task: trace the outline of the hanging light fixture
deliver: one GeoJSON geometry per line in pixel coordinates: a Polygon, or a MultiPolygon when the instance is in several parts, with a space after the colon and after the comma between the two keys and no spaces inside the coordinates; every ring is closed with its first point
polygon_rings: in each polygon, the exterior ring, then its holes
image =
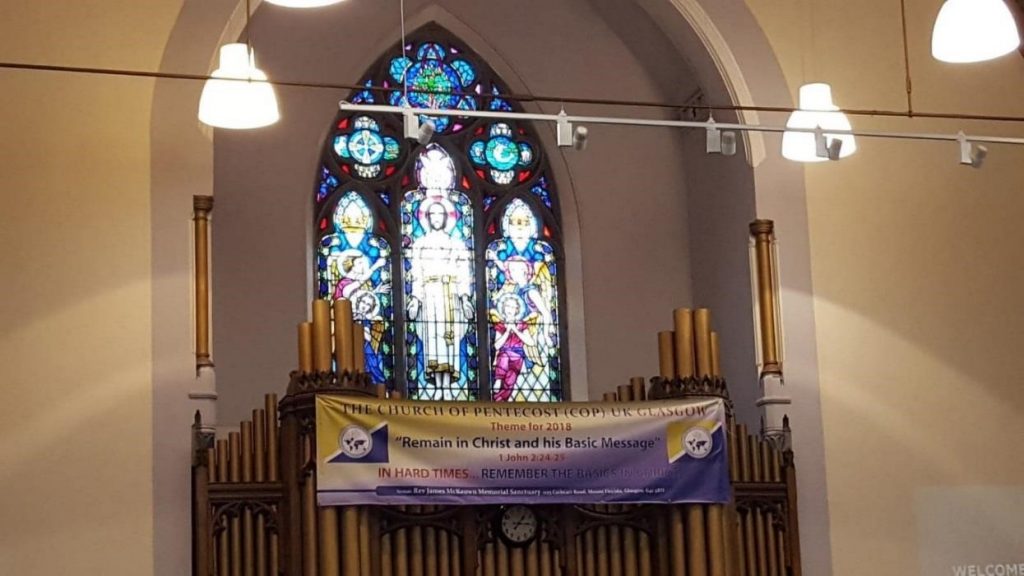
{"type": "Polygon", "coordinates": [[[311,8],[332,5],[340,2],[344,0],[267,0],[269,3],[286,7],[299,8],[311,8]]]}
{"type": "Polygon", "coordinates": [[[947,0],[941,9],[934,25],[932,37],[932,54],[937,60],[954,63],[970,63],[993,59],[1013,51],[1020,45],[1020,38],[1013,15],[1004,0],[947,0]]]}
{"type": "Polygon", "coordinates": [[[843,130],[848,131],[852,129],[849,119],[834,104],[832,100],[831,85],[824,83],[814,83],[801,86],[799,93],[799,109],[792,113],[785,127],[811,130],[820,129],[819,133],[786,131],[783,136],[782,153],[785,158],[801,162],[816,162],[842,158],[852,155],[856,150],[856,143],[853,134],[829,134],[828,130],[843,130]]]}
{"type": "Polygon", "coordinates": [[[266,82],[267,75],[255,66],[254,54],[245,43],[234,43],[221,46],[219,66],[212,74],[212,78],[206,82],[200,100],[198,118],[206,124],[217,127],[236,129],[248,129],[266,126],[277,122],[280,117],[276,98],[272,85],[266,82]]]}

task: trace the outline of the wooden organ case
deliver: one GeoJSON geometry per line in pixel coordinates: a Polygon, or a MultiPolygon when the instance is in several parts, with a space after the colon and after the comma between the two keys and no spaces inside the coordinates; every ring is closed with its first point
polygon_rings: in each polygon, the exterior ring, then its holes
{"type": "MultiPolygon", "coordinates": [[[[335,302],[333,318],[325,300],[313,304],[313,321],[299,326],[299,369],[293,372],[283,400],[267,394],[264,405],[225,438],[217,439],[197,415],[193,427],[192,497],[193,575],[203,576],[797,576],[801,574],[794,461],[785,434],[766,438],[733,421],[730,408],[727,427],[729,470],[733,499],[729,504],[543,505],[531,507],[539,522],[538,536],[526,546],[511,546],[495,532],[501,506],[359,506],[319,507],[316,501],[315,397],[320,394],[396,398],[356,369],[361,346],[353,346],[351,312],[348,301],[335,302]]],[[[711,333],[708,310],[679,310],[674,313],[674,332],[659,333],[660,376],[651,379],[635,378],[603,397],[604,402],[651,401],[680,398],[721,398],[731,408],[726,385],[718,370],[717,336],[711,333]]]]}

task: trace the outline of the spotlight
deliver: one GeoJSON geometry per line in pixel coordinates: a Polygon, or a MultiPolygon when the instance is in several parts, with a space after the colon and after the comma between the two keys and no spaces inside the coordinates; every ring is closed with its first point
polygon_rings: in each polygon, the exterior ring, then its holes
{"type": "Polygon", "coordinates": [[[573,140],[572,145],[575,150],[582,151],[586,149],[589,131],[586,126],[577,126],[573,134],[573,140]]]}
{"type": "Polygon", "coordinates": [[[735,132],[731,131],[722,131],[713,125],[716,123],[712,117],[708,121],[709,125],[706,130],[706,152],[710,154],[715,153],[727,156],[733,156],[736,152],[736,143],[735,132]]]}
{"type": "Polygon", "coordinates": [[[421,124],[419,120],[419,115],[411,110],[407,110],[403,112],[403,118],[404,136],[409,139],[416,140],[419,144],[424,145],[428,143],[435,132],[436,128],[434,122],[428,119],[421,124]]]}
{"type": "Polygon", "coordinates": [[[814,135],[816,154],[817,157],[834,161],[840,159],[843,142],[840,138],[833,137],[831,140],[825,135],[820,126],[815,129],[814,135]]]}
{"type": "Polygon", "coordinates": [[[568,147],[574,145],[573,125],[568,121],[564,109],[559,112],[558,117],[556,130],[557,142],[557,147],[568,147]]]}
{"type": "Polygon", "coordinates": [[[960,164],[970,166],[974,168],[981,168],[987,155],[987,147],[980,145],[974,146],[967,138],[965,133],[961,131],[958,134],[957,140],[959,145],[960,158],[959,160],[960,164]]]}

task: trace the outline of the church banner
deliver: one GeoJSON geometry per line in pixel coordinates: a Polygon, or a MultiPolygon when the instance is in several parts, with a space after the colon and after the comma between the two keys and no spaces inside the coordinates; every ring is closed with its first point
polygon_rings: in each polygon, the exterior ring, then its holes
{"type": "Polygon", "coordinates": [[[550,404],[399,401],[318,395],[316,407],[318,500],[321,505],[378,504],[442,504],[724,502],[729,498],[728,459],[726,454],[725,409],[722,400],[550,404]]]}

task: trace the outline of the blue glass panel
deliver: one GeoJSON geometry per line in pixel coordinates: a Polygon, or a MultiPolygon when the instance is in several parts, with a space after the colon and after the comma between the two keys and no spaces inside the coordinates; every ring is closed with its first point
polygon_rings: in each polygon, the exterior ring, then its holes
{"type": "Polygon", "coordinates": [[[485,145],[483,141],[474,141],[470,148],[470,156],[473,162],[479,165],[482,165],[486,163],[485,150],[485,145]]]}
{"type": "Polygon", "coordinates": [[[348,141],[348,135],[339,135],[335,137],[333,148],[336,154],[343,158],[349,158],[348,141]]]}
{"type": "Polygon", "coordinates": [[[331,174],[326,166],[322,166],[321,173],[320,182],[317,193],[317,202],[321,202],[331,193],[336,189],[339,183],[338,179],[333,175],[331,174]]]}
{"type": "Polygon", "coordinates": [[[389,68],[389,73],[394,81],[400,84],[403,82],[403,75],[408,67],[412,64],[411,60],[405,57],[398,57],[391,60],[389,68]]]}
{"type": "Polygon", "coordinates": [[[439,60],[443,60],[446,55],[445,49],[440,44],[427,42],[423,44],[417,52],[417,59],[422,60],[430,59],[439,60]]]}
{"type": "Polygon", "coordinates": [[[505,171],[510,169],[520,162],[518,145],[506,136],[497,136],[491,138],[488,142],[486,148],[486,156],[489,164],[499,170],[505,171]]]}
{"type": "Polygon", "coordinates": [[[475,303],[473,241],[473,213],[469,198],[455,187],[456,175],[452,160],[440,145],[431,144],[418,157],[416,163],[417,188],[405,193],[401,208],[403,245],[403,285],[407,303],[406,318],[408,380],[411,398],[437,400],[467,400],[475,397],[477,371],[476,358],[475,303]]]}
{"type": "Polygon", "coordinates": [[[365,369],[377,383],[393,383],[393,350],[394,315],[391,290],[390,247],[386,240],[372,233],[374,221],[370,209],[359,193],[352,191],[344,194],[335,208],[333,217],[334,231],[321,239],[317,259],[319,297],[331,301],[341,298],[352,300],[355,319],[364,327],[364,350],[366,358],[365,369]]]}
{"type": "Polygon", "coordinates": [[[550,209],[553,209],[551,195],[547,188],[547,182],[545,177],[541,177],[535,185],[531,188],[531,192],[540,198],[543,203],[550,209]]]}
{"type": "Polygon", "coordinates": [[[557,282],[554,255],[551,245],[537,238],[539,221],[526,203],[517,197],[507,205],[502,220],[503,237],[491,243],[486,250],[490,355],[493,381],[492,393],[494,401],[554,401],[562,398],[559,347],[557,282]]]}
{"type": "Polygon", "coordinates": [[[476,79],[476,73],[472,66],[467,61],[459,59],[461,60],[455,60],[451,63],[460,76],[462,86],[468,86],[476,79]]]}

